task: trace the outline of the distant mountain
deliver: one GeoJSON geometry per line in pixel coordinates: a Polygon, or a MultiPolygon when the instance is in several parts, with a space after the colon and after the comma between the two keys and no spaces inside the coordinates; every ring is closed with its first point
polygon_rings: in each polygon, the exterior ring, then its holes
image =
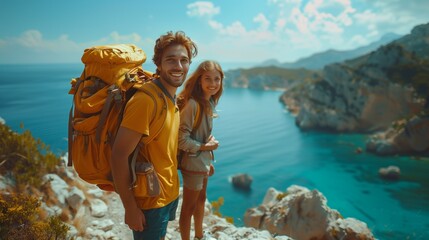
{"type": "Polygon", "coordinates": [[[255,67],[271,67],[269,66],[281,67],[282,63],[280,62],[276,59],[269,59],[267,60],[266,60],[260,64],[259,64],[255,67]]]}
{"type": "Polygon", "coordinates": [[[303,58],[291,63],[280,63],[277,59],[272,59],[265,61],[257,66],[274,66],[286,68],[304,68],[316,70],[321,69],[325,66],[332,63],[342,62],[346,60],[351,59],[371,52],[375,50],[381,46],[389,43],[402,36],[393,33],[389,33],[384,35],[381,39],[366,46],[364,46],[351,50],[344,51],[334,50],[329,50],[311,55],[311,56],[303,58]]]}

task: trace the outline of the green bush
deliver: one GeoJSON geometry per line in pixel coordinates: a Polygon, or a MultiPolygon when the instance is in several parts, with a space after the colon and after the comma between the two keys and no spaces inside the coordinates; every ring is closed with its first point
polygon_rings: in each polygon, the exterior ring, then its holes
{"type": "Polygon", "coordinates": [[[220,211],[220,207],[224,204],[224,199],[223,197],[219,197],[217,201],[213,201],[212,200],[211,205],[213,209],[213,214],[217,216],[222,217],[228,222],[232,224],[233,224],[234,221],[232,217],[224,216],[222,215],[220,211]]]}
{"type": "Polygon", "coordinates": [[[393,81],[398,83],[402,85],[409,85],[414,87],[418,96],[426,99],[426,104],[425,108],[429,108],[429,65],[427,62],[423,62],[420,64],[401,64],[397,65],[393,68],[387,70],[388,77],[393,81]]]}
{"type": "Polygon", "coordinates": [[[0,174],[10,176],[16,183],[16,187],[20,189],[27,186],[31,186],[39,188],[42,182],[42,176],[55,170],[55,167],[59,165],[61,159],[53,154],[49,149],[49,146],[45,145],[40,139],[34,139],[29,130],[26,130],[21,134],[14,132],[6,125],[0,123],[0,174]]]}
{"type": "Polygon", "coordinates": [[[23,195],[0,195],[0,239],[8,240],[11,239],[38,239],[49,240],[53,239],[57,240],[62,239],[66,239],[69,227],[62,222],[57,216],[53,216],[46,219],[40,219],[39,212],[40,202],[34,197],[23,195]]]}
{"type": "Polygon", "coordinates": [[[289,194],[286,192],[282,193],[280,193],[276,196],[276,200],[279,201],[280,201],[289,194]]]}

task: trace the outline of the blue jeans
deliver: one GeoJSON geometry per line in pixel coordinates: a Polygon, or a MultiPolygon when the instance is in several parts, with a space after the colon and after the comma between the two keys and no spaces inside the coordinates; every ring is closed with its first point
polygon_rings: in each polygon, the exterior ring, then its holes
{"type": "Polygon", "coordinates": [[[143,231],[133,231],[134,240],[158,240],[166,236],[167,226],[169,221],[175,220],[176,216],[176,212],[178,204],[178,199],[177,199],[165,206],[164,207],[146,210],[142,210],[145,216],[146,224],[143,231]]]}

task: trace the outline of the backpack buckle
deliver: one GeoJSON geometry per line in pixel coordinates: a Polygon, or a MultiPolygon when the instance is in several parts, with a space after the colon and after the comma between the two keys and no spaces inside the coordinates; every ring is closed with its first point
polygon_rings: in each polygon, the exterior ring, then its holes
{"type": "Polygon", "coordinates": [[[135,79],[135,77],[137,75],[133,74],[131,75],[128,71],[125,75],[125,80],[130,83],[134,83],[138,81],[135,79]]]}

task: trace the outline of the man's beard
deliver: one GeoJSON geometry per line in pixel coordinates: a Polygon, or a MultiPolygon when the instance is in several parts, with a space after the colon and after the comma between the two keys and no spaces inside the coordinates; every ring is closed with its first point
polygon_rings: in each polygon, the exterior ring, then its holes
{"type": "Polygon", "coordinates": [[[185,73],[182,77],[182,80],[180,82],[174,81],[171,79],[169,75],[165,72],[161,72],[160,74],[160,78],[166,83],[171,86],[177,88],[183,85],[184,82],[186,77],[186,75],[185,73]]]}

